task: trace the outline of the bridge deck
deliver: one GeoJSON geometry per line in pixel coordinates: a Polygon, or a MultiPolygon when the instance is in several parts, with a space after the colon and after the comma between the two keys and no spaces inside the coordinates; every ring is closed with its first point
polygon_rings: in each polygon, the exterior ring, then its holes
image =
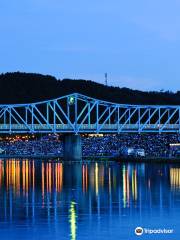
{"type": "MultiPolygon", "coordinates": [[[[47,124],[34,124],[33,126],[30,124],[27,125],[23,124],[14,124],[8,125],[0,124],[0,132],[3,133],[14,133],[12,132],[20,133],[22,132],[27,133],[46,132],[44,133],[61,132],[68,132],[73,133],[77,131],[77,132],[82,133],[99,132],[97,133],[110,133],[137,132],[157,132],[157,133],[161,132],[161,129],[163,125],[159,124],[160,125],[154,124],[145,124],[147,125],[139,124],[125,124],[127,125],[119,124],[104,124],[101,128],[101,124],[100,126],[100,130],[98,132],[97,126],[96,124],[82,124],[84,125],[77,124],[72,127],[71,125],[67,124],[57,124],[55,125],[51,124],[45,125],[47,124]]],[[[163,132],[179,132],[179,128],[180,128],[179,124],[168,124],[163,128],[163,132]]]]}

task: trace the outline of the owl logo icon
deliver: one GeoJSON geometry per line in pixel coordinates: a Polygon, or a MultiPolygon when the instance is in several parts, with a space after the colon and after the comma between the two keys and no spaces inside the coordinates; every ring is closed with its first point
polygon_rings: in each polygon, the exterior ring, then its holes
{"type": "Polygon", "coordinates": [[[135,232],[135,234],[139,236],[143,234],[143,228],[141,227],[136,227],[135,232]]]}

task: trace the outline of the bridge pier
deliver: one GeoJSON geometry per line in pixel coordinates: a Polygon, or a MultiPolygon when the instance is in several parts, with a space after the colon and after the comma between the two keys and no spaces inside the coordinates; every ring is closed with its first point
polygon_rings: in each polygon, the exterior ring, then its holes
{"type": "Polygon", "coordinates": [[[65,161],[81,161],[82,159],[82,151],[81,136],[79,135],[71,134],[67,134],[65,135],[64,136],[63,142],[64,148],[64,156],[63,156],[65,161]]]}

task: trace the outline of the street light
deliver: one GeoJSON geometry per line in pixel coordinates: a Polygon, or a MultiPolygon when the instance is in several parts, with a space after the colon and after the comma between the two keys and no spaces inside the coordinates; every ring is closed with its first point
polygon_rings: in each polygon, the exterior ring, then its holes
{"type": "Polygon", "coordinates": [[[70,96],[68,100],[68,104],[71,105],[73,105],[75,102],[75,97],[74,96],[70,96]]]}

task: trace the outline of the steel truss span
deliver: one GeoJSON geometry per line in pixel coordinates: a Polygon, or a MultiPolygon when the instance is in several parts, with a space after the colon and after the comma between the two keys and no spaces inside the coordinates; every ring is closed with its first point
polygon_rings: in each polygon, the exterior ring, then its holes
{"type": "Polygon", "coordinates": [[[92,98],[78,93],[74,93],[56,99],[40,102],[28,104],[22,104],[0,105],[0,133],[72,133],[76,134],[81,133],[150,133],[167,133],[165,132],[171,133],[175,132],[180,133],[180,106],[135,105],[123,104],[118,104],[97,99],[92,98]]]}

